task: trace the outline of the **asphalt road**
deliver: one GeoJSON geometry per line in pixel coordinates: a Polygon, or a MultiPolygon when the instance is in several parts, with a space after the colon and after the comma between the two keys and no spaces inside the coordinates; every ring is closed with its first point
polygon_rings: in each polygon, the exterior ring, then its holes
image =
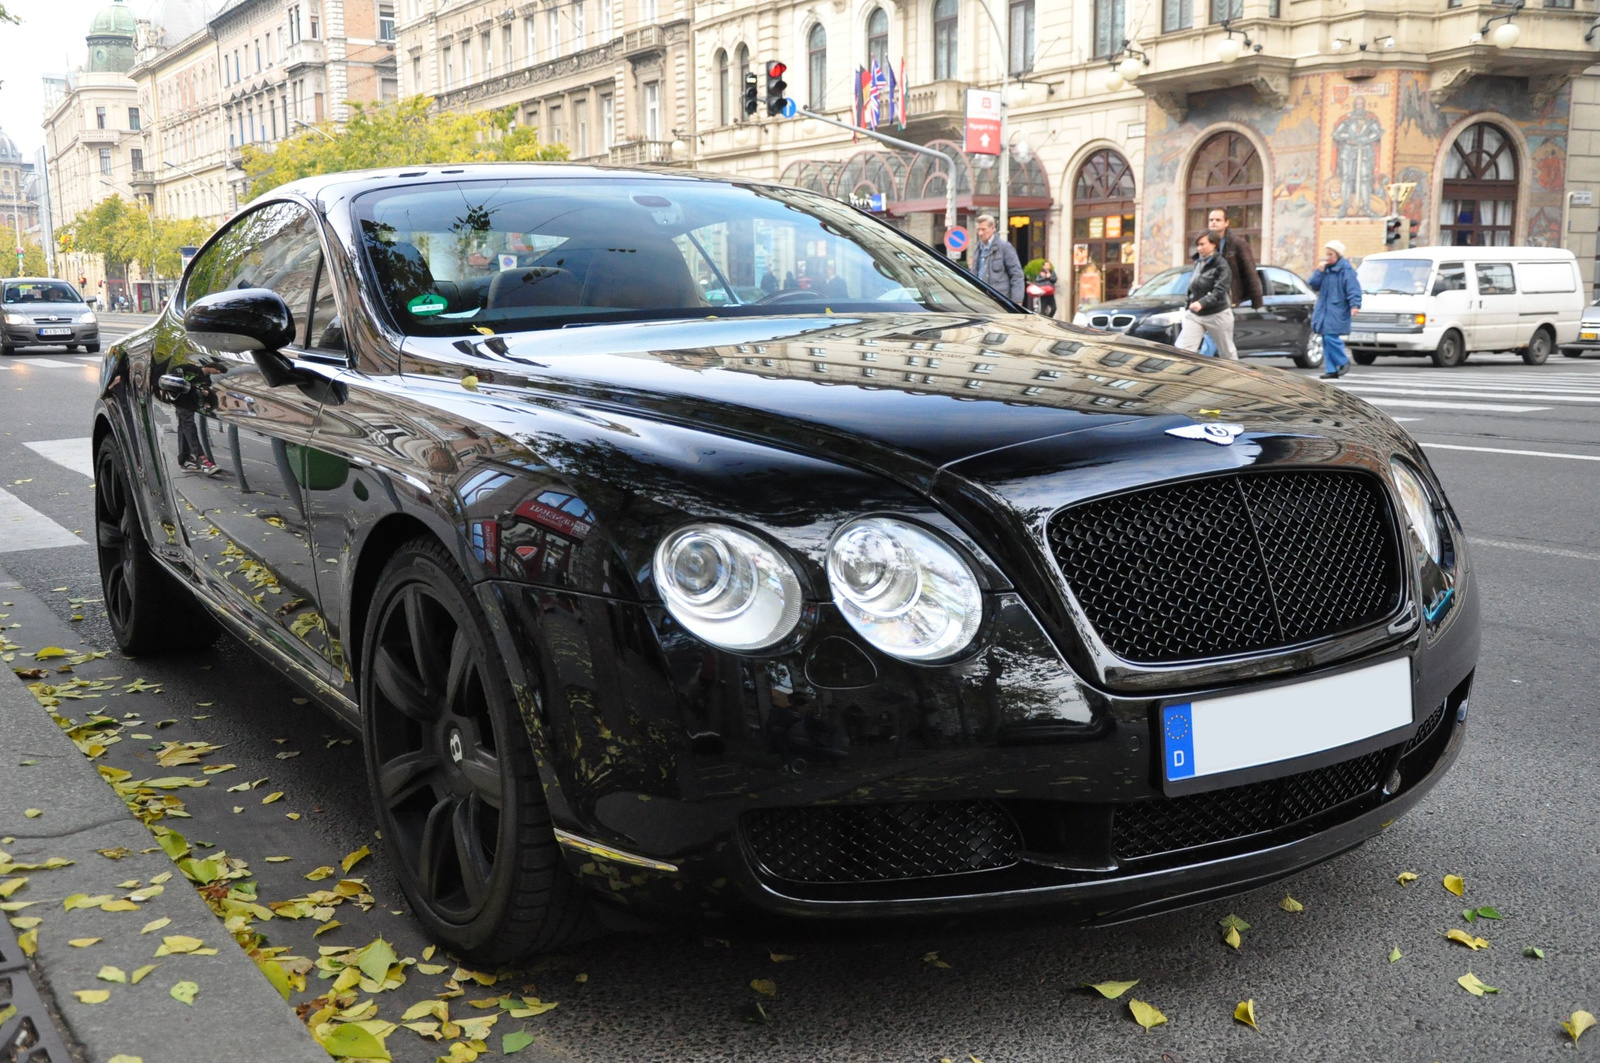
{"type": "MultiPolygon", "coordinates": [[[[524,1025],[540,1039],[522,1057],[582,1060],[979,1060],[985,1063],[1056,1060],[1526,1060],[1574,1058],[1559,1022],[1577,1007],[1600,1012],[1600,780],[1596,774],[1599,611],[1594,606],[1600,543],[1592,485],[1600,471],[1600,360],[1560,359],[1532,368],[1509,356],[1476,357],[1456,371],[1407,360],[1356,368],[1339,385],[1379,403],[1425,443],[1474,544],[1484,616],[1484,650],[1473,695],[1469,743],[1457,767],[1416,810],[1360,849],[1273,887],[1183,912],[1107,929],[1029,926],[716,941],[674,926],[620,933],[589,943],[510,980],[561,1006],[523,1024],[503,1018],[493,1037],[524,1025]],[[1124,1004],[1083,992],[1081,982],[1138,978],[1131,996],[1155,1004],[1171,1021],[1146,1034],[1124,1004]],[[1466,903],[1495,906],[1505,918],[1475,925],[1492,945],[1476,953],[1443,939],[1466,903]],[[1253,924],[1237,951],[1224,945],[1218,921],[1233,912],[1253,924]],[[1455,982],[1469,970],[1501,992],[1474,998],[1455,982]],[[1259,1033],[1231,1019],[1236,1003],[1254,999],[1259,1033]],[[1465,876],[1466,902],[1441,888],[1446,873],[1465,876]],[[775,980],[776,997],[756,996],[751,980],[775,980]],[[1306,906],[1298,915],[1278,908],[1286,893],[1306,906]],[[1395,877],[1408,869],[1421,877],[1406,888],[1395,877]],[[750,1022],[760,1000],[770,1021],[750,1022]]],[[[294,701],[300,694],[241,647],[226,639],[154,659],[92,661],[77,674],[146,679],[161,693],[122,693],[105,707],[139,714],[152,741],[124,739],[103,760],[146,773],[160,740],[208,740],[237,768],[181,795],[192,818],[169,823],[249,862],[268,901],[316,889],[302,874],[368,843],[376,852],[359,866],[378,902],[367,913],[342,905],[337,928],[312,941],[310,920],[262,925],[271,942],[314,957],[318,945],[360,945],[382,934],[402,956],[419,956],[427,942],[408,914],[374,833],[359,750],[331,719],[294,701]],[[229,794],[223,786],[262,778],[257,790],[229,794]]],[[[71,532],[91,522],[90,480],[71,443],[26,445],[84,438],[96,383],[91,359],[43,351],[0,362],[0,491],[71,532]]],[[[78,544],[17,551],[0,516],[0,567],[22,586],[0,591],[18,644],[114,649],[100,605],[99,588],[92,549],[78,544]]],[[[439,990],[443,978],[418,975],[379,1001],[385,1019],[439,990]]],[[[401,1029],[388,1039],[396,1060],[432,1060],[441,1048],[401,1029]]]]}

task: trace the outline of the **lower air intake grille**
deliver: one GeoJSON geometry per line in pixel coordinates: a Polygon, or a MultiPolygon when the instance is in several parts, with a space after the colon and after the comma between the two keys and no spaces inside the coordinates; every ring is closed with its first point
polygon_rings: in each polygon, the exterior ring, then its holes
{"type": "Polygon", "coordinates": [[[1114,824],[1114,848],[1121,859],[1138,859],[1238,839],[1284,827],[1322,813],[1373,791],[1379,784],[1381,771],[1392,751],[1381,751],[1291,776],[1194,795],[1121,805],[1117,808],[1114,824]]]}
{"type": "Polygon", "coordinates": [[[748,813],[743,820],[744,837],[757,862],[768,875],[782,880],[811,883],[863,883],[927,878],[1003,868],[1016,863],[1020,840],[1015,823],[999,804],[988,801],[939,802],[771,809],[748,813]]]}

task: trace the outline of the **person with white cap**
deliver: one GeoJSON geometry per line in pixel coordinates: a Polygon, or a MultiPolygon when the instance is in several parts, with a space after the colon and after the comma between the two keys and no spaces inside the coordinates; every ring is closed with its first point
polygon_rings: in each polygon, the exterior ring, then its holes
{"type": "Polygon", "coordinates": [[[1312,314],[1311,329],[1322,337],[1324,360],[1323,380],[1342,376],[1347,372],[1350,362],[1346,352],[1344,337],[1350,333],[1353,314],[1359,310],[1362,302],[1362,291],[1356,271],[1345,256],[1345,245],[1336,239],[1325,242],[1323,265],[1312,274],[1308,282],[1318,297],[1312,314]]]}

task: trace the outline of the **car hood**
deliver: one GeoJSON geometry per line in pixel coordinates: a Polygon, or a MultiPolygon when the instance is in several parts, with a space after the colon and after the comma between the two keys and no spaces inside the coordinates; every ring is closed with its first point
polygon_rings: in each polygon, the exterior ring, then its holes
{"type": "Polygon", "coordinates": [[[1181,308],[1183,304],[1181,295],[1150,297],[1131,297],[1099,303],[1081,313],[1128,313],[1141,314],[1181,308]]]}
{"type": "Polygon", "coordinates": [[[1388,418],[1351,396],[1281,370],[1262,370],[1182,353],[1145,341],[1076,328],[1029,315],[900,315],[865,317],[823,316],[659,322],[597,326],[466,340],[409,338],[402,351],[402,372],[443,382],[472,373],[475,387],[500,401],[512,396],[606,406],[877,470],[927,490],[941,469],[985,479],[1018,475],[1008,454],[1027,444],[1034,458],[1107,464],[1159,444],[1151,462],[1173,451],[1231,464],[1255,445],[1226,447],[1170,436],[1167,429],[1216,420],[1244,425],[1245,435],[1337,437],[1375,419],[1396,432],[1388,418]]]}

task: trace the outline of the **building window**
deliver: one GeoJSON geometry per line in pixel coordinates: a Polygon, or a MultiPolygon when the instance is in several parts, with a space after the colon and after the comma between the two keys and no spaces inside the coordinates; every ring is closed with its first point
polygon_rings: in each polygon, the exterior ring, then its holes
{"type": "Polygon", "coordinates": [[[389,42],[395,41],[396,36],[395,27],[395,7],[391,4],[380,4],[378,8],[378,16],[379,40],[389,42]]]}
{"type": "Polygon", "coordinates": [[[442,49],[443,75],[443,88],[448,89],[452,88],[454,84],[454,74],[453,51],[451,47],[447,46],[442,49]]]}
{"type": "Polygon", "coordinates": [[[1009,51],[1010,73],[1014,75],[1027,73],[1033,69],[1035,42],[1035,0],[1011,0],[1009,7],[1009,51]]]}
{"type": "Polygon", "coordinates": [[[652,81],[645,84],[644,89],[644,104],[645,136],[647,140],[661,140],[660,81],[652,81]]]}
{"type": "Polygon", "coordinates": [[[732,121],[731,92],[731,74],[728,53],[724,50],[718,50],[716,57],[717,79],[717,124],[727,125],[732,121]]]}
{"type": "Polygon", "coordinates": [[[302,36],[301,25],[301,7],[297,4],[289,8],[287,14],[287,20],[291,45],[299,42],[302,36]]]}
{"type": "Polygon", "coordinates": [[[504,69],[509,72],[514,66],[514,34],[512,25],[508,23],[502,27],[502,61],[504,69]]]}
{"type": "Polygon", "coordinates": [[[588,114],[588,101],[583,99],[573,101],[574,134],[575,140],[574,144],[576,156],[581,158],[589,155],[588,114]]]}
{"type": "Polygon", "coordinates": [[[129,107],[128,112],[129,131],[137,131],[141,130],[141,117],[139,107],[129,107]]]}
{"type": "Polygon", "coordinates": [[[557,7],[552,6],[547,11],[546,19],[547,25],[547,45],[549,59],[559,57],[561,32],[560,25],[560,13],[557,7]]]}
{"type": "Polygon", "coordinates": [[[1518,196],[1518,161],[1509,137],[1497,125],[1478,123],[1465,129],[1447,150],[1443,163],[1443,185],[1440,210],[1440,243],[1447,245],[1508,246],[1512,244],[1518,196]]]}
{"type": "Polygon", "coordinates": [[[460,48],[462,81],[463,85],[468,84],[473,80],[473,63],[470,37],[466,37],[461,40],[460,48]]]}
{"type": "Polygon", "coordinates": [[[487,31],[480,35],[480,42],[482,53],[482,71],[485,78],[489,77],[493,72],[493,60],[492,37],[487,31]]]}
{"type": "Polygon", "coordinates": [[[609,152],[615,144],[616,138],[614,97],[608,93],[600,98],[600,108],[602,124],[602,151],[609,152]]]}
{"type": "Polygon", "coordinates": [[[888,49],[889,19],[883,8],[876,6],[868,17],[867,24],[867,53],[869,69],[874,61],[884,68],[888,67],[888,49]]]}
{"type": "Polygon", "coordinates": [[[99,129],[106,129],[107,109],[102,106],[95,107],[96,121],[96,127],[99,129]]]}
{"type": "Polygon", "coordinates": [[[537,60],[536,23],[536,18],[530,17],[524,20],[526,41],[525,42],[527,62],[531,64],[537,60]]]}
{"type": "Polygon", "coordinates": [[[547,107],[547,118],[552,142],[560,144],[566,144],[566,131],[563,123],[564,115],[562,106],[553,104],[547,107]]]}
{"type": "Polygon", "coordinates": [[[395,101],[398,97],[398,79],[391,77],[381,77],[379,83],[379,100],[386,103],[395,101]]]}
{"type": "Polygon", "coordinates": [[[1125,24],[1125,0],[1094,0],[1094,56],[1098,58],[1111,56],[1121,49],[1123,40],[1126,39],[1125,24]]]}
{"type": "Polygon", "coordinates": [[[814,111],[824,110],[826,106],[826,68],[827,64],[826,43],[826,31],[819,23],[813,26],[808,35],[809,108],[814,111]]]}
{"type": "Polygon", "coordinates": [[[642,20],[647,24],[654,24],[657,20],[658,15],[657,4],[657,0],[642,0],[641,6],[642,20]]]}
{"type": "Polygon", "coordinates": [[[311,39],[315,40],[319,38],[319,16],[313,11],[309,17],[310,35],[311,39]]]}
{"type": "Polygon", "coordinates": [[[1226,20],[1242,19],[1243,15],[1244,0],[1211,0],[1211,22],[1216,23],[1226,20]]]}
{"type": "Polygon", "coordinates": [[[599,30],[602,41],[610,41],[614,35],[614,26],[612,0],[599,0],[599,30]]]}
{"type": "Polygon", "coordinates": [[[585,3],[581,0],[572,0],[571,7],[571,18],[574,50],[583,50],[586,46],[585,3]]]}
{"type": "MultiPolygon", "coordinates": [[[[1092,293],[1097,292],[1097,301],[1119,299],[1128,295],[1133,282],[1134,267],[1129,251],[1135,239],[1135,176],[1125,157],[1109,149],[1094,152],[1082,164],[1075,180],[1072,215],[1073,247],[1087,246],[1089,260],[1100,279],[1088,285],[1092,293]]],[[[1080,284],[1069,285],[1075,311],[1080,284]]],[[[1089,266],[1076,267],[1076,276],[1091,272],[1089,266]]]]}
{"type": "Polygon", "coordinates": [[[1162,32],[1172,32],[1186,30],[1193,26],[1193,0],[1162,0],[1162,32]]]}
{"type": "Polygon", "coordinates": [[[1224,209],[1229,221],[1229,235],[1245,238],[1259,262],[1261,258],[1261,235],[1263,214],[1263,167],[1255,147],[1248,138],[1233,132],[1222,132],[1210,137],[1197,152],[1191,167],[1188,184],[1185,254],[1195,238],[1207,228],[1207,215],[1211,209],[1224,209]]]}
{"type": "Polygon", "coordinates": [[[144,169],[144,163],[142,149],[130,149],[130,169],[136,173],[144,169]]]}
{"type": "Polygon", "coordinates": [[[112,174],[112,153],[110,149],[103,148],[98,151],[99,157],[100,173],[104,175],[108,175],[112,174]]]}
{"type": "MultiPolygon", "coordinates": [[[[412,74],[411,79],[410,90],[413,95],[422,93],[422,60],[420,56],[415,56],[412,58],[411,69],[412,74]]],[[[298,107],[298,96],[297,98],[297,109],[298,107]]]]}
{"type": "Polygon", "coordinates": [[[958,0],[934,0],[933,12],[934,80],[954,78],[957,67],[959,22],[958,11],[958,0]]]}

